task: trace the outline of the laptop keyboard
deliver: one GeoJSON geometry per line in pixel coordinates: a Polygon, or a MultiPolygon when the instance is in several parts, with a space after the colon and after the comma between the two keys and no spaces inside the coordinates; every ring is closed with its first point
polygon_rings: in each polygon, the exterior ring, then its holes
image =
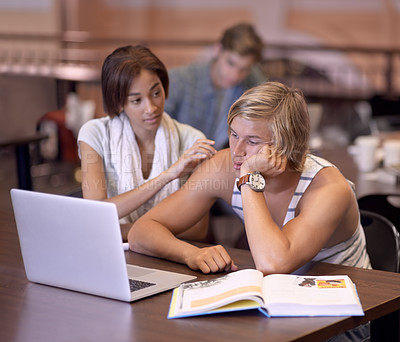
{"type": "Polygon", "coordinates": [[[149,282],[148,282],[131,279],[129,279],[130,287],[130,291],[132,292],[149,287],[157,284],[149,282]]]}

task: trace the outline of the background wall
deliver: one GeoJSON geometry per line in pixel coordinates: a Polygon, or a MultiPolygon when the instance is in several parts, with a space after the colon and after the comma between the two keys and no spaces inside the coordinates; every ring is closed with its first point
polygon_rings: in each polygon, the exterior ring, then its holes
{"type": "MultiPolygon", "coordinates": [[[[67,31],[70,36],[82,41],[89,37],[98,39],[119,41],[124,40],[158,40],[203,42],[217,40],[224,28],[240,21],[252,21],[266,43],[298,43],[387,48],[400,47],[400,0],[339,0],[331,1],[309,0],[185,0],[42,0],[0,0],[0,34],[16,34],[55,36],[67,31]]],[[[33,43],[25,40],[24,44],[33,43]]]]}
{"type": "MultiPolygon", "coordinates": [[[[364,91],[382,92],[386,90],[386,72],[388,56],[382,53],[365,53],[336,51],[329,49],[323,52],[312,50],[268,48],[274,44],[289,46],[297,45],[337,47],[341,48],[400,49],[400,0],[338,0],[332,1],[304,0],[136,0],[0,0],[0,68],[11,61],[15,64],[33,60],[38,64],[71,63],[84,63],[98,71],[105,56],[118,46],[146,42],[169,68],[212,56],[214,43],[225,28],[241,21],[251,21],[267,45],[265,53],[269,63],[265,65],[267,74],[276,76],[289,71],[294,74],[303,74],[311,68],[328,80],[329,86],[336,85],[335,91],[349,88],[352,97],[364,91]],[[272,63],[275,59],[290,60],[290,64],[272,63]],[[68,57],[61,54],[60,49],[68,49],[68,57]]],[[[97,115],[102,115],[101,100],[97,82],[83,82],[76,85],[82,98],[96,100],[97,115]]],[[[393,69],[400,70],[400,60],[397,53],[392,60],[393,69]]],[[[393,78],[394,88],[400,89],[400,76],[393,78]]],[[[321,83],[317,88],[329,93],[324,88],[327,84],[321,83]]],[[[317,83],[312,77],[312,85],[317,83]]]]}

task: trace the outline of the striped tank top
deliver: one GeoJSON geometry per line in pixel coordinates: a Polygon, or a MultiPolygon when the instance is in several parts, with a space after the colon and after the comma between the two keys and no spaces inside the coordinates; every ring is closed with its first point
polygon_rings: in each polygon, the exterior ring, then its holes
{"type": "MultiPolygon", "coordinates": [[[[366,242],[363,228],[362,228],[360,218],[357,228],[353,235],[349,239],[331,247],[324,248],[313,258],[311,262],[318,261],[364,268],[371,268],[369,258],[366,249],[366,242]]],[[[308,153],[305,163],[303,171],[296,189],[289,205],[283,225],[295,217],[295,210],[302,196],[317,173],[322,169],[326,167],[334,167],[334,165],[324,159],[308,153]]],[[[235,182],[232,198],[232,208],[244,222],[242,201],[240,191],[238,190],[235,182]]],[[[354,190],[354,184],[348,181],[353,190],[354,190]]]]}

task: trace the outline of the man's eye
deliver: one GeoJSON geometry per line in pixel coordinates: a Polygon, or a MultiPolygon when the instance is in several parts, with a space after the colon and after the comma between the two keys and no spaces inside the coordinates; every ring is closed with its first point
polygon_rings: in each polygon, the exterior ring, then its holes
{"type": "Polygon", "coordinates": [[[141,99],[134,99],[130,101],[132,102],[131,103],[135,104],[139,104],[141,101],[141,99]]]}

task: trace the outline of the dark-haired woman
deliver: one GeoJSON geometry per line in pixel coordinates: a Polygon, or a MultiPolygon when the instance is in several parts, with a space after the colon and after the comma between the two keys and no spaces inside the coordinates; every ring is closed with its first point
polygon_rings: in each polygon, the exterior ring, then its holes
{"type": "MultiPolygon", "coordinates": [[[[83,197],[87,199],[110,201],[116,204],[122,226],[122,234],[124,241],[131,224],[156,204],[179,188],[183,180],[203,161],[214,155],[213,141],[205,138],[203,133],[188,125],[182,124],[171,118],[164,111],[164,103],[168,93],[168,73],[163,63],[145,46],[126,46],[117,49],[108,56],[103,63],[101,79],[104,109],[107,116],[92,120],[83,125],[79,132],[78,143],[81,161],[83,197]]],[[[206,236],[207,220],[203,218],[185,237],[198,240],[206,236]]]]}

